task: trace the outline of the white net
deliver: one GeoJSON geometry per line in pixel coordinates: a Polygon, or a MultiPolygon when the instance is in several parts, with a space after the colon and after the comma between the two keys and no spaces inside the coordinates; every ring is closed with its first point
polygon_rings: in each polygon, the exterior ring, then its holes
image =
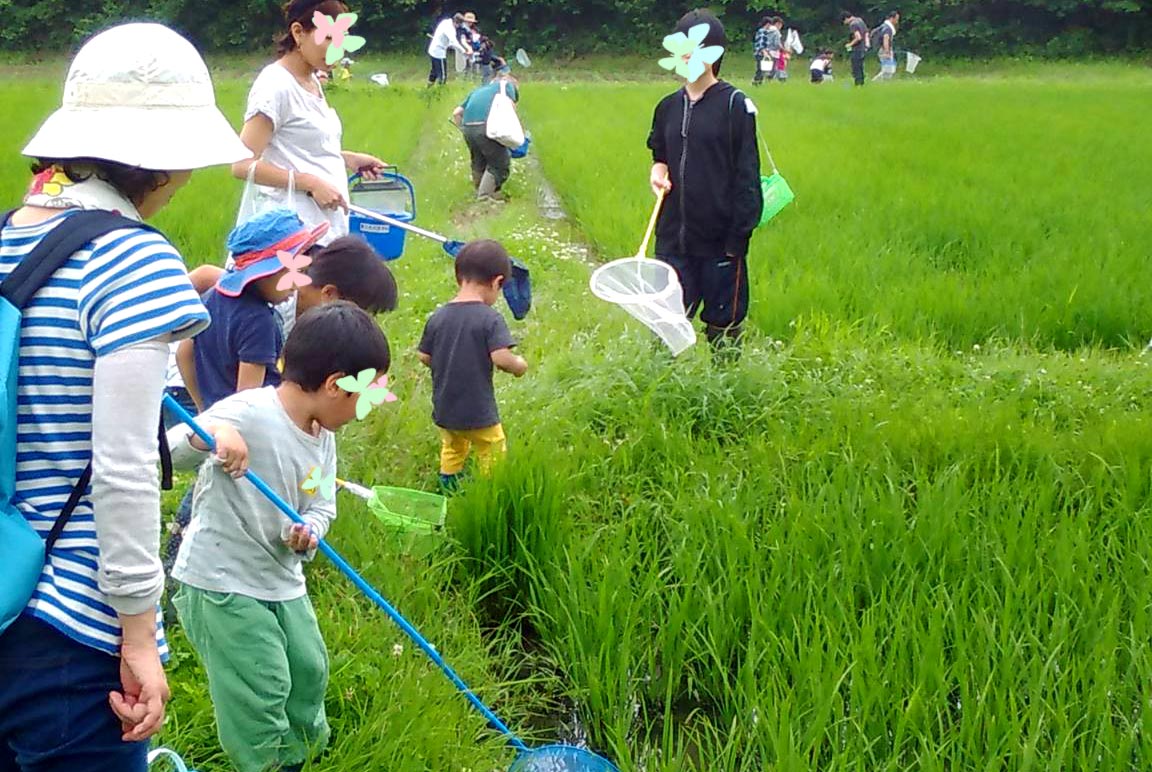
{"type": "Polygon", "coordinates": [[[911,52],[907,52],[906,57],[906,71],[910,74],[914,74],[919,64],[922,60],[921,57],[911,52]]]}
{"type": "Polygon", "coordinates": [[[620,306],[631,315],[643,323],[665,343],[674,355],[678,355],[696,343],[696,332],[691,322],[686,317],[681,286],[675,271],[670,265],[654,259],[635,257],[617,260],[600,267],[591,275],[590,288],[598,298],[620,306]]]}

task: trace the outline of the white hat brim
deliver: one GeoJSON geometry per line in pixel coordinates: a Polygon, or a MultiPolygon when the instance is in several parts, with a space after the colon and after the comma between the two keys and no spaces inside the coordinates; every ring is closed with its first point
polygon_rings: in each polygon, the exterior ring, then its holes
{"type": "Polygon", "coordinates": [[[216,106],[199,107],[102,107],[98,109],[63,107],[49,116],[23,151],[24,156],[48,159],[95,158],[158,171],[189,170],[234,163],[254,157],[216,106]]]}

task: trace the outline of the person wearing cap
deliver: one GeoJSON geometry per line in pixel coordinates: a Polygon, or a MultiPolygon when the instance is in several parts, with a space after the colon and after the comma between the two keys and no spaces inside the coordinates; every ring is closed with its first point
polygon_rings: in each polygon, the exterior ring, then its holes
{"type": "Polygon", "coordinates": [[[294,284],[279,281],[288,270],[286,264],[318,243],[329,229],[327,221],[309,229],[290,209],[272,209],[239,224],[228,237],[227,244],[233,267],[221,275],[215,287],[204,294],[202,300],[214,323],[194,338],[181,342],[177,357],[186,387],[201,413],[226,396],[248,389],[279,385],[280,376],[276,366],[283,343],[282,331],[273,308],[295,293],[294,284]]]}
{"type": "Polygon", "coordinates": [[[486,126],[495,97],[503,89],[514,102],[518,102],[519,94],[516,81],[505,68],[496,79],[473,90],[454,111],[452,120],[461,130],[470,154],[472,179],[477,198],[503,202],[507,199],[501,188],[509,177],[511,169],[511,154],[509,148],[487,136],[486,126]]]}
{"type": "MultiPolygon", "coordinates": [[[[684,304],[690,320],[698,311],[706,326],[706,336],[714,351],[727,360],[740,352],[738,347],[749,302],[747,256],[751,235],[758,224],[763,206],[755,108],[742,92],[718,78],[723,55],[697,78],[661,101],[655,109],[648,145],[653,159],[649,180],[654,193],[666,195],[656,226],[655,256],[675,268],[683,290],[684,304]]],[[[700,24],[708,26],[703,46],[726,46],[727,38],[723,25],[710,11],[698,10],[687,13],[676,25],[676,32],[685,33],[700,24]]]]}
{"type": "Polygon", "coordinates": [[[479,75],[480,69],[479,54],[483,37],[479,28],[476,14],[468,11],[464,16],[464,24],[462,28],[465,43],[471,51],[468,61],[468,71],[473,76],[479,75]]]}
{"type": "Polygon", "coordinates": [[[142,225],[165,207],[196,169],[234,163],[251,155],[217,108],[209,69],[190,42],[161,24],[124,24],[89,38],[70,63],[61,107],[43,123],[22,152],[35,160],[36,174],[23,203],[0,228],[0,281],[49,234],[68,227],[79,210],[105,210],[137,222],[92,239],[53,276],[25,308],[21,330],[15,504],[35,530],[46,535],[74,489],[80,491],[79,502],[46,560],[44,572],[24,613],[0,635],[0,769],[145,772],[149,737],[161,727],[169,693],[162,665],[168,650],[157,607],[165,584],[159,557],[160,525],[157,436],[169,341],[195,335],[209,323],[209,316],[190,284],[182,257],[164,236],[142,225]],[[91,463],[91,488],[77,485],[91,463]]]}
{"type": "Polygon", "coordinates": [[[439,22],[431,36],[427,52],[431,62],[431,67],[427,86],[444,85],[447,79],[447,55],[450,48],[464,55],[470,54],[470,50],[461,41],[458,29],[463,20],[463,15],[457,14],[451,17],[445,17],[439,22]]]}
{"type": "Polygon", "coordinates": [[[340,0],[293,0],[285,6],[286,31],[278,42],[278,59],[263,69],[250,88],[240,136],[254,158],[236,163],[231,168],[236,179],[247,179],[253,165],[255,184],[277,189],[281,205],[293,208],[310,228],[327,221],[329,228],[320,246],[348,233],[349,174],[358,171],[367,179],[375,179],[385,166],[379,158],[368,154],[341,150],[342,124],[337,112],[327,103],[317,73],[331,70],[325,61],[329,41],[315,43],[313,15],[317,12],[335,18],[350,9],[340,0]],[[290,201],[288,188],[295,191],[290,201]]]}

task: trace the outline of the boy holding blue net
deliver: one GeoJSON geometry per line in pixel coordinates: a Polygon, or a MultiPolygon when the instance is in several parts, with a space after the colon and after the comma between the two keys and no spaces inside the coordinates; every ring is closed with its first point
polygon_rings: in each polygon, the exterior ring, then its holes
{"type": "MultiPolygon", "coordinates": [[[[181,585],[174,600],[181,622],[206,671],[221,744],[235,768],[243,772],[297,769],[324,748],[330,735],[324,705],[329,659],[306,588],[302,564],[311,558],[336,515],[333,489],[320,483],[314,495],[304,489],[309,479],[334,479],[337,471],[334,432],[355,418],[358,396],[336,385],[343,377],[371,369],[385,374],[390,366],[389,342],[372,317],[350,302],[337,301],[302,314],[284,348],[284,368],[281,384],[237,393],[214,404],[198,419],[216,442],[215,459],[201,465],[192,518],[172,572],[181,585]],[[247,480],[237,479],[250,467],[299,513],[308,526],[292,523],[247,480]]],[[[176,465],[205,461],[208,447],[182,425],[168,433],[176,465]]]]}
{"type": "Polygon", "coordinates": [[[497,241],[481,240],[468,243],[455,259],[455,270],[459,290],[455,298],[435,311],[426,324],[419,346],[419,358],[433,373],[433,419],[441,433],[440,476],[441,486],[448,491],[455,490],[471,450],[475,449],[481,471],[487,473],[495,457],[505,452],[506,443],[493,388],[493,367],[521,378],[529,368],[526,361],[511,350],[516,344],[502,315],[492,307],[500,296],[503,284],[512,271],[511,260],[506,250],[497,241]]]}

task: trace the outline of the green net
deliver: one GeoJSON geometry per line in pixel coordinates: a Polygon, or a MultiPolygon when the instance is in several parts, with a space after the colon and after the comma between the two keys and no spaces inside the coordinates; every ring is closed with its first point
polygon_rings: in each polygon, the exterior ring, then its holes
{"type": "Polygon", "coordinates": [[[795,195],[785,179],[778,173],[774,173],[770,176],[761,176],[761,182],[763,201],[763,208],[759,225],[763,225],[769,221],[785,207],[794,200],[795,195]]]}

